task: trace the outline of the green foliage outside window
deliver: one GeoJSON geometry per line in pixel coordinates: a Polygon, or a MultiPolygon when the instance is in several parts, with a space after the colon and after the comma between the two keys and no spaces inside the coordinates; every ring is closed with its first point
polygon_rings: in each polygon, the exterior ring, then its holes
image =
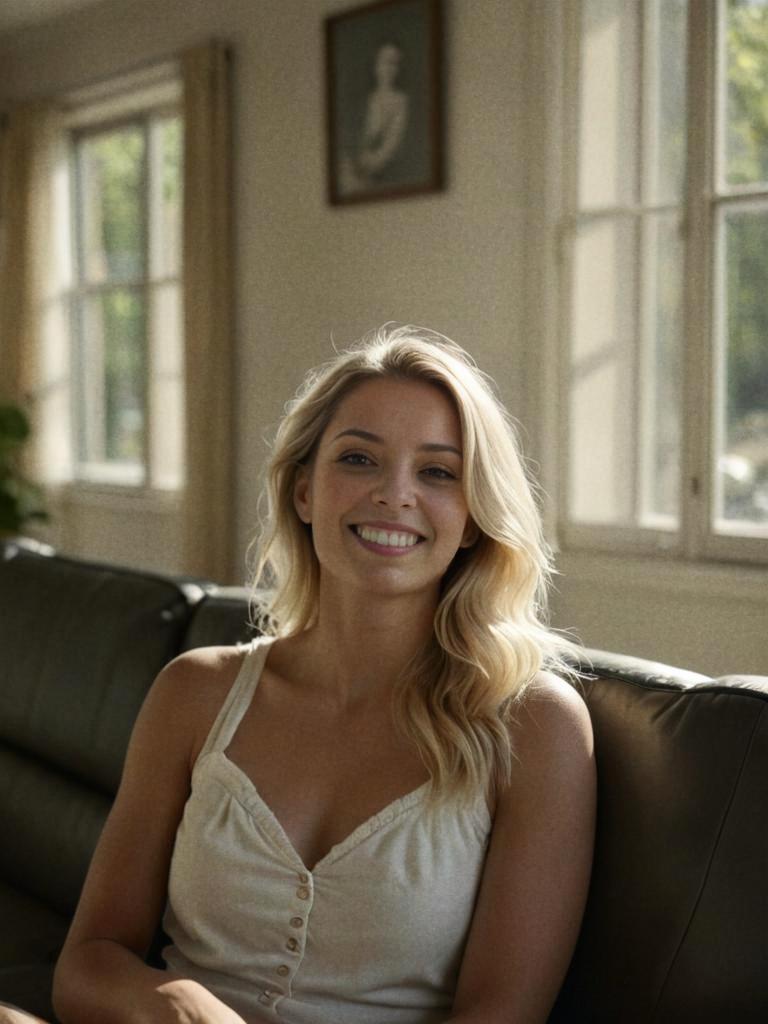
{"type": "Polygon", "coordinates": [[[100,431],[81,432],[82,444],[81,458],[88,462],[106,461],[140,465],[144,458],[146,421],[147,337],[148,316],[146,286],[149,277],[177,272],[178,257],[173,246],[175,238],[166,237],[170,224],[178,222],[181,198],[182,122],[178,116],[169,116],[153,122],[160,150],[159,178],[152,187],[159,194],[162,210],[153,210],[154,221],[150,225],[149,166],[150,123],[144,120],[82,137],[76,146],[79,181],[78,231],[81,256],[81,277],[90,294],[84,297],[81,312],[83,354],[81,369],[85,416],[95,403],[102,412],[90,412],[103,426],[100,431]],[[156,254],[151,272],[148,264],[147,230],[152,232],[156,254]]]}
{"type": "Polygon", "coordinates": [[[95,136],[83,143],[82,159],[88,166],[88,179],[93,184],[85,198],[87,212],[94,225],[86,238],[87,253],[85,262],[88,278],[140,276],[144,271],[144,219],[142,211],[145,182],[145,135],[140,125],[128,127],[95,136]]]}

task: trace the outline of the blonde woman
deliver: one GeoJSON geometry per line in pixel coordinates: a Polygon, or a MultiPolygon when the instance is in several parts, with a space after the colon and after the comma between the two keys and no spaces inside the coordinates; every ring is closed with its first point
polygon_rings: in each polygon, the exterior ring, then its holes
{"type": "Polygon", "coordinates": [[[595,786],[590,719],[577,692],[557,675],[565,646],[543,619],[548,566],[539,519],[508,420],[489,383],[463,350],[431,331],[386,327],[310,376],[280,425],[268,468],[266,520],[257,552],[258,612],[268,633],[247,649],[213,648],[185,653],[161,673],[137,722],[119,795],[99,845],[55,979],[55,1007],[63,1024],[142,1022],[200,1024],[544,1024],[561,985],[576,941],[587,891],[592,851],[595,786]],[[144,954],[165,908],[167,972],[145,966],[144,954]]]}

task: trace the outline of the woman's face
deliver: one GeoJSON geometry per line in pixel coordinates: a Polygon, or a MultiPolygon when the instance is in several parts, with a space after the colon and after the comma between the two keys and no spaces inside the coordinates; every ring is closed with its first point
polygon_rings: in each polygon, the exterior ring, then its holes
{"type": "Polygon", "coordinates": [[[380,85],[387,86],[393,85],[397,77],[399,71],[401,56],[399,49],[395,46],[390,44],[386,44],[379,49],[375,61],[375,74],[376,80],[380,85]]]}
{"type": "Polygon", "coordinates": [[[313,462],[300,473],[295,490],[295,506],[302,520],[312,525],[313,542],[322,573],[370,593],[404,594],[425,593],[435,600],[443,576],[459,548],[473,543],[478,533],[469,517],[462,485],[462,439],[458,415],[451,399],[440,388],[427,382],[380,377],[360,384],[344,397],[322,435],[313,462]]]}

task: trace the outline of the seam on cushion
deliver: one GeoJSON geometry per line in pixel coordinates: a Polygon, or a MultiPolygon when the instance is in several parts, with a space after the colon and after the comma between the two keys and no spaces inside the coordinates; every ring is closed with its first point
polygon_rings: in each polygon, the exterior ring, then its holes
{"type": "Polygon", "coordinates": [[[758,728],[765,714],[764,707],[756,719],[749,737],[736,778],[713,845],[699,891],[677,947],[672,957],[664,979],[660,987],[658,996],[652,1011],[651,1021],[655,1020],[665,994],[667,986],[687,937],[697,913],[698,908],[705,892],[716,854],[737,793],[739,789],[745,768],[755,741],[758,728]]]}

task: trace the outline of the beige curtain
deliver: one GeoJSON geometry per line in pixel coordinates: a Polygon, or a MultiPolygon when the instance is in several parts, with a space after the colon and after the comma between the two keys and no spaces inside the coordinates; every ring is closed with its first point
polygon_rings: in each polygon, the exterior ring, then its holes
{"type": "Polygon", "coordinates": [[[184,529],[183,570],[221,582],[240,581],[232,559],[234,514],[233,487],[233,344],[230,185],[231,172],[229,60],[224,46],[215,42],[186,51],[182,56],[185,130],[184,163],[183,273],[185,353],[186,491],[183,503],[184,529]]]}
{"type": "Polygon", "coordinates": [[[2,250],[0,254],[0,391],[5,399],[18,403],[26,402],[33,385],[35,373],[34,345],[31,338],[33,317],[32,313],[34,280],[33,224],[34,196],[39,175],[40,135],[46,119],[47,110],[44,104],[26,104],[13,109],[6,115],[0,145],[0,217],[2,221],[2,250]]]}
{"type": "Polygon", "coordinates": [[[0,138],[0,399],[24,406],[31,417],[34,433],[32,443],[25,452],[26,469],[37,476],[45,476],[42,452],[46,430],[46,394],[41,367],[54,285],[51,270],[56,248],[51,234],[54,167],[57,158],[58,116],[53,104],[41,101],[21,104],[6,113],[0,138]]]}

